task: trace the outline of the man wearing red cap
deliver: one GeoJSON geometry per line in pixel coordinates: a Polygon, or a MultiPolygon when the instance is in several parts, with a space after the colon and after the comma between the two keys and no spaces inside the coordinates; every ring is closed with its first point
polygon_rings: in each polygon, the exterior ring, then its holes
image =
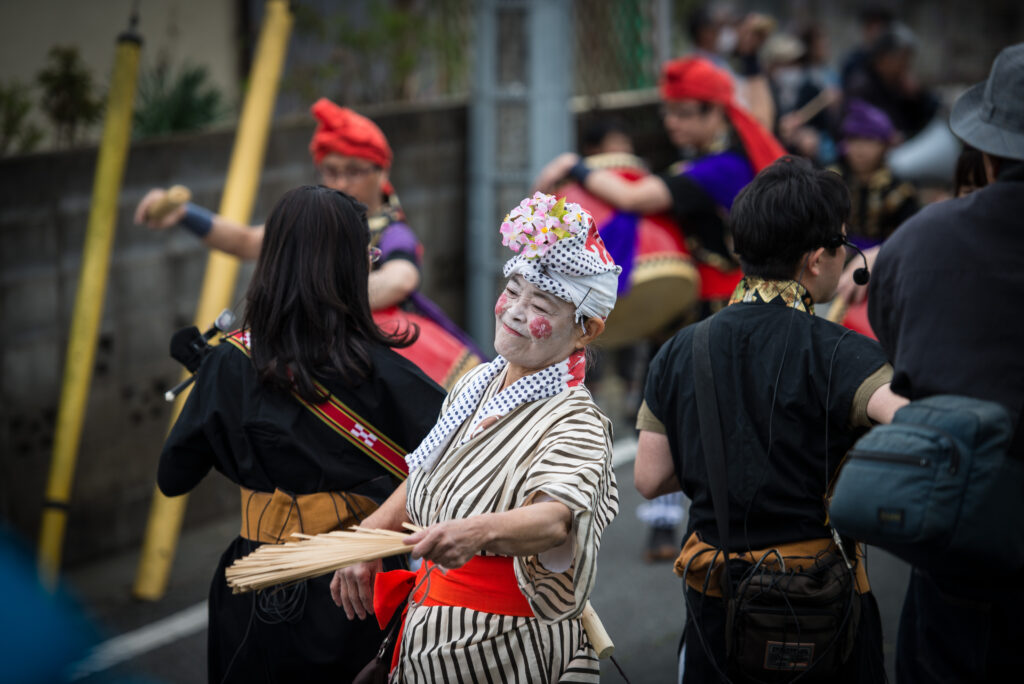
{"type": "Polygon", "coordinates": [[[751,114],[736,102],[733,81],[727,72],[700,56],[670,60],[663,66],[660,86],[663,103],[663,123],[672,143],[684,153],[686,159],[659,176],[652,175],[630,182],[610,170],[588,168],[578,155],[567,153],[556,158],[543,169],[536,182],[539,189],[547,191],[567,177],[574,179],[592,194],[621,210],[646,214],[671,211],[687,238],[687,245],[697,261],[702,279],[701,296],[704,301],[726,300],[741,276],[730,249],[728,232],[724,220],[735,196],[759,171],[784,154],[782,146],[751,114]]]}
{"type": "MultiPolygon", "coordinates": [[[[349,109],[321,97],[310,109],[318,123],[309,148],[323,185],[348,194],[366,206],[372,242],[379,260],[369,277],[369,299],[376,323],[387,331],[414,323],[420,328],[420,338],[411,346],[397,351],[415,363],[438,383],[450,388],[463,373],[484,358],[470,338],[449,320],[437,305],[418,292],[422,246],[407,224],[388,175],[393,155],[385,135],[374,122],[349,109]]],[[[259,256],[264,234],[263,226],[249,227],[214,214],[205,208],[189,203],[157,220],[148,218],[148,209],[164,197],[165,190],[153,189],[145,196],[136,209],[135,222],[162,229],[178,224],[202,239],[206,245],[245,259],[254,259],[259,256]]]]}

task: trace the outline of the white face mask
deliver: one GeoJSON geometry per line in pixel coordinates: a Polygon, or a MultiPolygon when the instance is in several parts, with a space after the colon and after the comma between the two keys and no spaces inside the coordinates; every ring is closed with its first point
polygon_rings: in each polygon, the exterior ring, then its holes
{"type": "Polygon", "coordinates": [[[532,369],[544,368],[567,357],[575,350],[576,330],[573,320],[573,305],[546,293],[517,275],[510,279],[496,306],[495,350],[513,364],[532,369]]]}
{"type": "Polygon", "coordinates": [[[775,69],[772,73],[772,78],[780,88],[790,89],[794,89],[800,86],[804,79],[803,70],[797,66],[786,66],[775,69]]]}
{"type": "Polygon", "coordinates": [[[720,54],[727,55],[732,53],[736,46],[738,41],[738,36],[734,27],[730,26],[723,26],[720,31],[716,43],[716,51],[720,54]]]}

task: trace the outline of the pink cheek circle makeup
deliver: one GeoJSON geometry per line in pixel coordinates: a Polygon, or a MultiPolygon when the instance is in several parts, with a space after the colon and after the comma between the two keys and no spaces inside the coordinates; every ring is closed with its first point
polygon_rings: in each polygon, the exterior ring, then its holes
{"type": "Polygon", "coordinates": [[[494,311],[496,316],[501,316],[506,311],[507,307],[507,298],[506,293],[502,292],[499,297],[496,303],[494,311]]]}
{"type": "Polygon", "coordinates": [[[552,333],[552,326],[549,320],[546,317],[538,316],[529,322],[529,330],[532,336],[537,339],[546,339],[550,337],[552,333]]]}

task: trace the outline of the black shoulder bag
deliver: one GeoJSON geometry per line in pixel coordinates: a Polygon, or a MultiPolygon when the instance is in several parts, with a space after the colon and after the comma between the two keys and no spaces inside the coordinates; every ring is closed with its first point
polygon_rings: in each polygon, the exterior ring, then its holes
{"type": "Polygon", "coordinates": [[[854,576],[845,558],[836,550],[819,554],[809,570],[797,570],[767,560],[780,560],[777,554],[768,554],[753,565],[740,560],[732,560],[733,571],[739,563],[747,567],[741,574],[729,572],[729,516],[726,455],[711,361],[709,337],[713,316],[696,325],[693,340],[693,372],[701,438],[723,561],[721,588],[726,607],[726,673],[765,682],[811,682],[832,680],[852,653],[859,620],[859,601],[856,596],[854,576]]]}

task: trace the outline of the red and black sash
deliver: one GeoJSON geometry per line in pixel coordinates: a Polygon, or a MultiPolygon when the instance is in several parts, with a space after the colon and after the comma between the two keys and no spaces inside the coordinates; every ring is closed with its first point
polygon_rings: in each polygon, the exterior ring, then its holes
{"type": "MultiPolygon", "coordinates": [[[[327,396],[326,400],[320,403],[312,403],[303,398],[296,392],[291,392],[296,400],[308,409],[325,424],[398,479],[403,481],[408,475],[408,467],[405,460],[406,451],[368,422],[348,407],[319,383],[314,380],[314,385],[318,391],[327,396]]],[[[226,336],[225,340],[247,355],[251,357],[251,342],[249,332],[240,330],[226,336]]]]}

